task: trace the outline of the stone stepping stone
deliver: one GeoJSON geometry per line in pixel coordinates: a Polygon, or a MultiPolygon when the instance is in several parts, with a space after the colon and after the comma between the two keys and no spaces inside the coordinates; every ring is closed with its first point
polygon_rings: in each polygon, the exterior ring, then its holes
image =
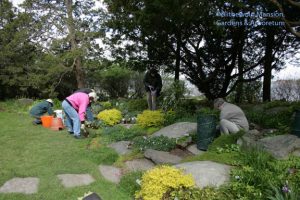
{"type": "Polygon", "coordinates": [[[114,143],[113,143],[108,146],[112,148],[120,155],[124,155],[129,153],[133,150],[129,149],[128,150],[128,146],[129,146],[131,142],[129,141],[122,141],[114,143]]]}
{"type": "Polygon", "coordinates": [[[57,176],[61,182],[64,187],[67,188],[75,187],[79,186],[88,185],[95,181],[95,180],[91,175],[87,174],[60,174],[62,175],[57,175],[57,176]]]}
{"type": "Polygon", "coordinates": [[[204,153],[206,151],[204,151],[197,149],[197,145],[195,144],[188,146],[187,149],[188,151],[195,155],[200,155],[204,153]]]}
{"type": "Polygon", "coordinates": [[[122,176],[122,172],[121,169],[116,167],[104,165],[100,165],[99,168],[99,170],[101,174],[105,179],[109,181],[117,184],[119,183],[122,176]]]}
{"type": "Polygon", "coordinates": [[[189,135],[189,134],[197,131],[197,123],[187,122],[179,122],[163,128],[153,134],[152,136],[165,136],[171,138],[180,138],[189,135]]]}
{"type": "Polygon", "coordinates": [[[196,186],[200,187],[201,188],[208,186],[218,187],[219,186],[229,181],[230,179],[230,172],[231,166],[214,162],[210,161],[193,161],[195,162],[190,162],[182,163],[175,165],[174,166],[178,168],[183,169],[186,174],[191,174],[192,176],[195,180],[196,186]]]}
{"type": "Polygon", "coordinates": [[[154,163],[147,159],[138,159],[134,160],[128,161],[125,162],[126,170],[130,171],[128,172],[139,171],[145,171],[153,168],[155,165],[154,163]]]}
{"type": "Polygon", "coordinates": [[[15,193],[32,194],[37,193],[38,190],[39,178],[32,177],[29,177],[25,178],[15,178],[11,179],[4,184],[0,189],[0,193],[15,193]]]}
{"type": "Polygon", "coordinates": [[[156,164],[176,164],[181,162],[182,158],[176,155],[174,155],[168,152],[160,151],[149,149],[147,149],[144,154],[145,157],[151,160],[156,164]]]}

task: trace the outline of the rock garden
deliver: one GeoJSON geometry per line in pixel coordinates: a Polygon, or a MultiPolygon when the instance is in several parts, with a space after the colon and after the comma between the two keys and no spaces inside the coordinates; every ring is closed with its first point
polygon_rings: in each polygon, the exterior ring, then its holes
{"type": "MultiPolygon", "coordinates": [[[[77,141],[79,151],[84,152],[77,158],[80,163],[80,156],[86,157],[93,156],[93,171],[89,166],[79,171],[72,167],[68,168],[58,167],[50,180],[54,179],[60,190],[67,190],[81,188],[82,192],[76,194],[79,199],[84,199],[84,193],[95,192],[103,199],[136,199],[141,200],[206,199],[210,200],[227,199],[300,199],[300,138],[292,133],[294,117],[294,112],[298,107],[300,103],[275,102],[253,105],[241,105],[250,123],[250,130],[246,132],[241,131],[233,135],[222,135],[215,138],[206,151],[200,150],[197,147],[199,140],[197,125],[197,116],[207,114],[218,116],[217,112],[211,108],[206,100],[187,100],[182,102],[177,109],[165,111],[161,110],[153,111],[146,110],[146,106],[143,101],[134,101],[120,100],[112,102],[101,102],[93,105],[93,109],[96,119],[89,127],[89,138],[77,141]],[[100,180],[101,184],[97,186],[110,185],[116,188],[117,193],[121,191],[124,196],[119,197],[109,196],[105,190],[99,190],[94,187],[100,180]],[[109,158],[109,162],[104,161],[109,158]]],[[[0,179],[0,198],[10,194],[27,195],[33,195],[33,200],[44,195],[38,191],[46,185],[40,183],[44,174],[32,173],[11,174],[5,164],[0,166],[5,178],[0,179]]],[[[8,105],[1,104],[3,108],[0,114],[8,113],[13,114],[8,105]]],[[[67,137],[67,133],[63,130],[52,134],[67,137]]],[[[26,168],[26,158],[23,161],[26,168]]],[[[60,197],[67,195],[63,192],[60,197]]],[[[66,196],[65,199],[74,199],[66,196]]],[[[68,159],[64,157],[60,159],[68,159]]]]}

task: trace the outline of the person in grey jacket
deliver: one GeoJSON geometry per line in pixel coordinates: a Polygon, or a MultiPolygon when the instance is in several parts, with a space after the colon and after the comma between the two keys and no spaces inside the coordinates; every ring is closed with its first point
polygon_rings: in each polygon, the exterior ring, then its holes
{"type": "Polygon", "coordinates": [[[214,108],[221,110],[220,115],[220,132],[224,134],[226,134],[235,133],[241,130],[249,131],[249,124],[247,119],[244,113],[241,108],[233,104],[227,102],[223,99],[222,98],[218,98],[214,100],[214,108]]]}

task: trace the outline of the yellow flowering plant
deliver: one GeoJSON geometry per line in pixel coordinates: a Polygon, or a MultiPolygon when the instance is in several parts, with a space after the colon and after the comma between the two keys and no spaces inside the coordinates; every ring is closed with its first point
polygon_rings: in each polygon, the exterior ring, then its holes
{"type": "Polygon", "coordinates": [[[97,116],[97,118],[101,120],[107,125],[112,126],[119,123],[120,122],[122,118],[122,114],[121,111],[120,111],[116,109],[107,109],[109,110],[104,110],[100,112],[97,116]]]}
{"type": "Polygon", "coordinates": [[[164,121],[164,116],[162,112],[163,111],[158,110],[156,111],[146,110],[142,113],[137,115],[137,124],[144,128],[151,127],[158,127],[163,125],[164,121]]]}
{"type": "Polygon", "coordinates": [[[191,188],[195,186],[195,182],[191,175],[185,175],[182,170],[169,166],[163,165],[154,168],[146,172],[142,177],[141,186],[141,190],[136,192],[135,198],[141,200],[161,200],[166,193],[178,190],[185,188],[191,188]]]}

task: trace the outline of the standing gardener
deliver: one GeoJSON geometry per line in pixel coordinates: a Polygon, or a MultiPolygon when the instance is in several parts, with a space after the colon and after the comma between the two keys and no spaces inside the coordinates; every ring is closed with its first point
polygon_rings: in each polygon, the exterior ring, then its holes
{"type": "MultiPolygon", "coordinates": [[[[87,121],[92,122],[94,121],[94,118],[91,105],[91,102],[90,102],[86,110],[86,115],[87,121]]],[[[86,88],[81,88],[83,89],[79,89],[75,91],[75,93],[78,92],[82,92],[88,94],[92,92],[96,92],[95,91],[94,89],[86,88]]],[[[96,99],[92,100],[95,102],[98,100],[96,99]]]]}
{"type": "Polygon", "coordinates": [[[85,135],[87,132],[85,128],[85,122],[86,118],[85,116],[86,110],[91,101],[98,98],[95,92],[90,92],[92,93],[87,94],[83,92],[76,92],[66,98],[62,103],[62,107],[64,112],[65,112],[66,118],[66,124],[69,133],[74,134],[75,139],[80,139],[82,138],[81,134],[81,130],[85,135]]]}
{"type": "Polygon", "coordinates": [[[37,104],[32,107],[30,111],[30,115],[36,119],[32,122],[35,125],[41,124],[41,116],[47,113],[50,115],[54,115],[52,114],[54,113],[52,109],[53,105],[53,101],[52,99],[48,99],[44,101],[37,104]]]}
{"type": "Polygon", "coordinates": [[[157,71],[156,69],[152,68],[146,72],[143,82],[145,86],[145,89],[147,93],[147,97],[148,107],[149,110],[156,110],[157,108],[157,101],[156,103],[157,98],[160,94],[160,93],[162,86],[162,81],[161,77],[157,71]]]}

